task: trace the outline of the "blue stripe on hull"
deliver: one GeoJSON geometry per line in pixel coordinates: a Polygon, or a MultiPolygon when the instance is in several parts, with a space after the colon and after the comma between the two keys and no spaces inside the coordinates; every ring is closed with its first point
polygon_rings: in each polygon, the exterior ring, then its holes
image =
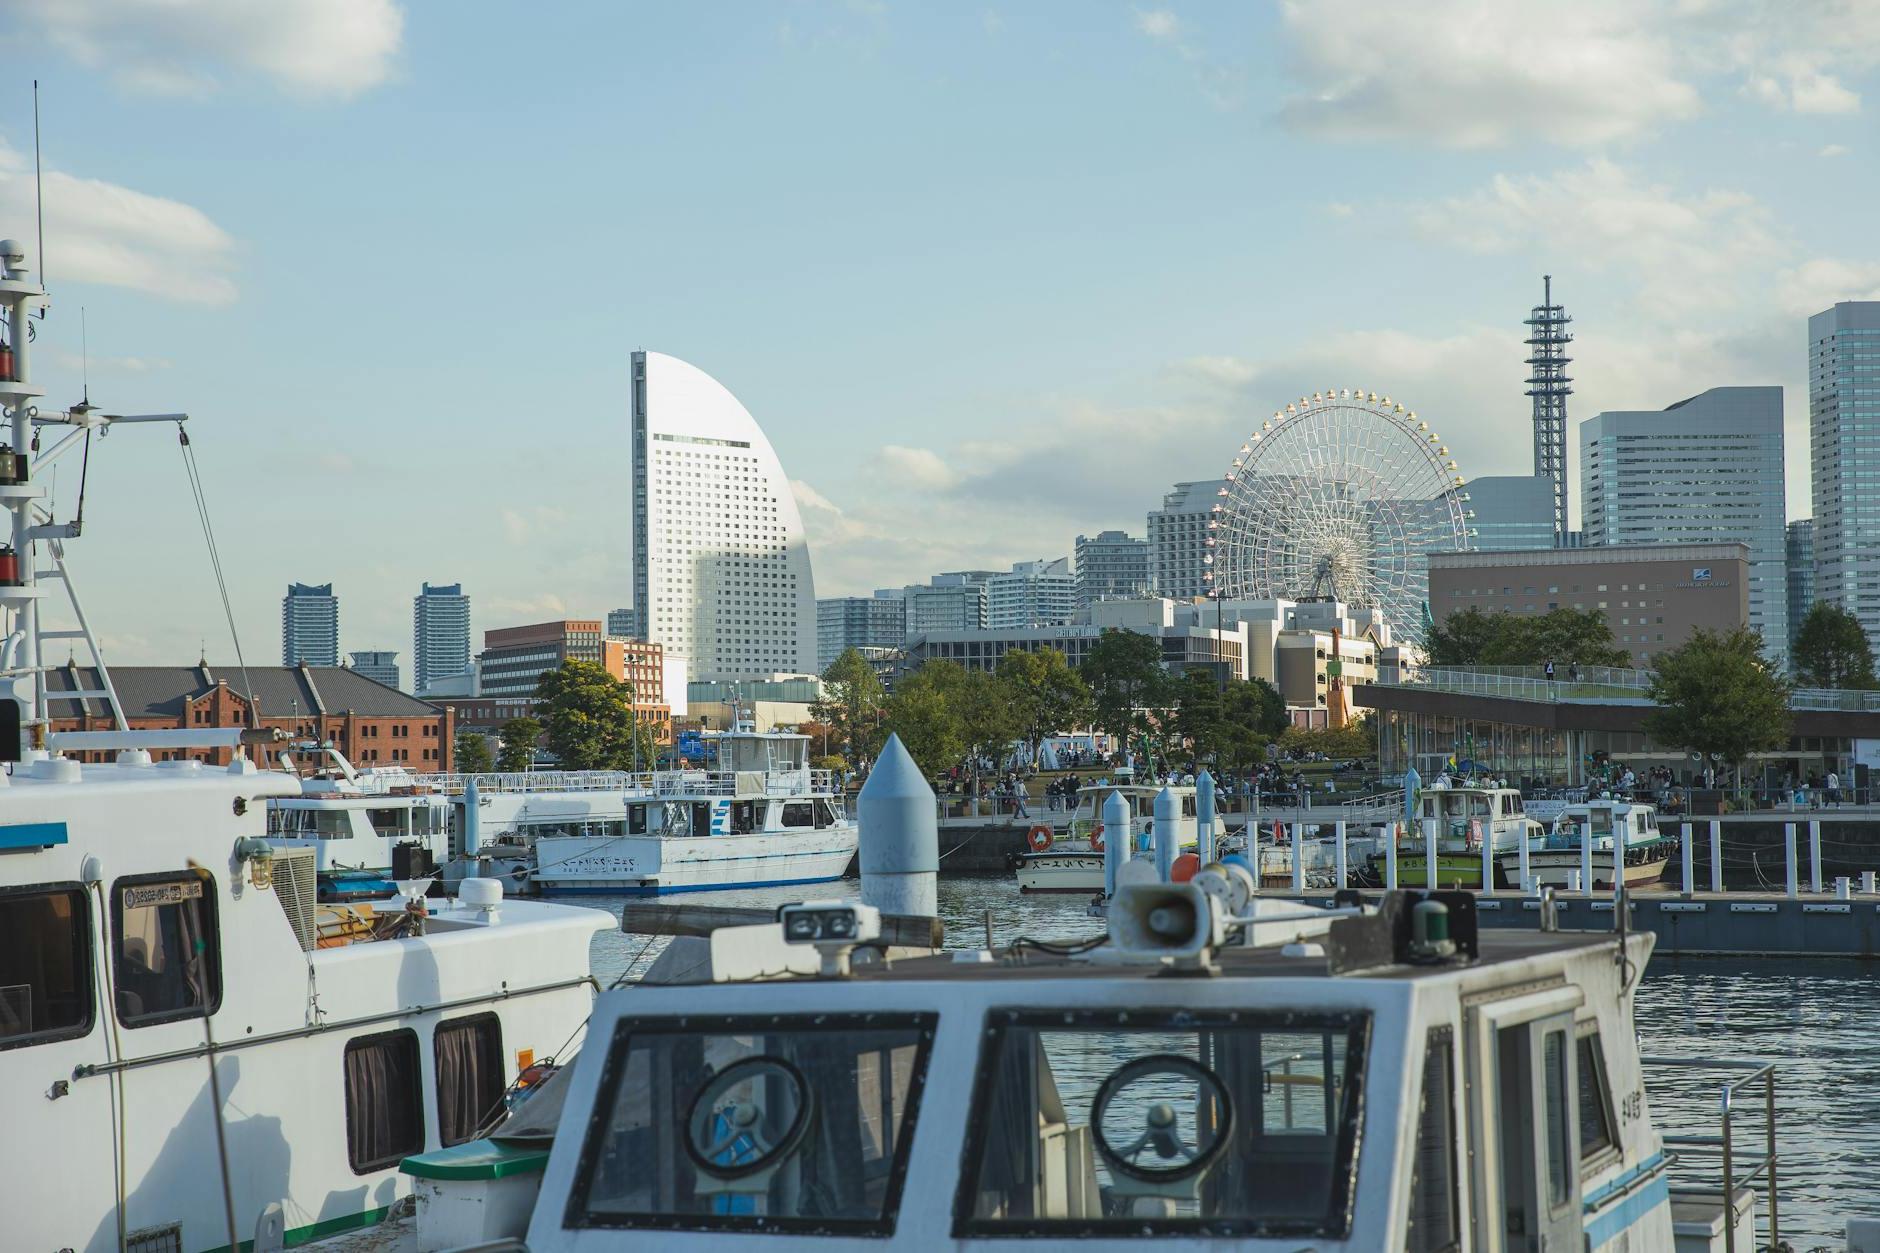
{"type": "Polygon", "coordinates": [[[734,882],[645,886],[566,887],[558,885],[538,884],[542,896],[577,895],[654,895],[704,891],[726,891],[830,882],[842,879],[842,873],[801,878],[769,880],[753,882],[734,882]]]}

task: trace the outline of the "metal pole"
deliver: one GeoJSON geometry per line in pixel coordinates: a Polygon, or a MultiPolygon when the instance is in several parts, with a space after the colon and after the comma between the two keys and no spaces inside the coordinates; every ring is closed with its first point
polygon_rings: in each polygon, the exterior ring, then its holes
{"type": "Polygon", "coordinates": [[[1434,891],[1439,885],[1437,847],[1438,819],[1427,817],[1424,821],[1424,830],[1426,849],[1427,887],[1434,891]]]}
{"type": "Polygon", "coordinates": [[[1823,890],[1823,875],[1821,845],[1821,821],[1812,819],[1808,824],[1810,863],[1810,891],[1819,895],[1823,890]]]}
{"type": "Polygon", "coordinates": [[[1205,866],[1217,860],[1217,852],[1214,827],[1216,820],[1216,785],[1211,773],[1204,769],[1196,779],[1197,849],[1199,863],[1205,866]]]}
{"type": "Polygon", "coordinates": [[[1712,892],[1721,894],[1723,890],[1723,875],[1721,825],[1720,819],[1712,819],[1709,824],[1710,878],[1712,892]]]}
{"type": "Polygon", "coordinates": [[[1483,831],[1481,842],[1481,874],[1480,891],[1486,893],[1492,890],[1493,882],[1493,843],[1492,828],[1483,831]]]}
{"type": "Polygon", "coordinates": [[[1348,884],[1347,836],[1347,824],[1343,819],[1335,823],[1335,890],[1343,890],[1348,884]]]}
{"type": "Polygon", "coordinates": [[[1727,1082],[1723,1087],[1721,1097],[1721,1111],[1722,1189],[1725,1242],[1726,1253],[1735,1253],[1735,1225],[1733,1155],[1731,1119],[1731,1089],[1727,1082]]]}
{"type": "Polygon", "coordinates": [[[1797,831],[1795,823],[1784,823],[1785,852],[1785,895],[1792,900],[1799,895],[1799,873],[1797,849],[1797,831]]]}
{"type": "Polygon", "coordinates": [[[1628,831],[1619,830],[1616,823],[1613,834],[1614,854],[1613,859],[1614,877],[1613,890],[1615,901],[1619,899],[1623,890],[1626,849],[1626,836],[1629,832],[1630,815],[1628,815],[1628,831]]]}
{"type": "Polygon", "coordinates": [[[1518,858],[1521,893],[1525,894],[1530,891],[1530,884],[1532,879],[1528,830],[1524,824],[1519,839],[1518,858]]]}
{"type": "Polygon", "coordinates": [[[1580,867],[1581,889],[1589,898],[1593,892],[1593,858],[1591,822],[1589,814],[1587,823],[1580,827],[1580,867]]]}
{"type": "Polygon", "coordinates": [[[1687,821],[1683,824],[1681,835],[1682,895],[1688,899],[1694,895],[1694,824],[1687,821]]]}
{"type": "Polygon", "coordinates": [[[1292,855],[1292,889],[1295,894],[1303,894],[1305,887],[1305,876],[1303,862],[1303,837],[1304,821],[1295,820],[1293,824],[1291,845],[1292,855]]]}
{"type": "Polygon", "coordinates": [[[1773,1065],[1765,1071],[1765,1110],[1767,1134],[1766,1142],[1768,1199],[1770,1210],[1770,1234],[1771,1248],[1783,1248],[1779,1233],[1778,1173],[1777,1169],[1775,1096],[1774,1091],[1775,1074],[1773,1065]]]}
{"type": "Polygon", "coordinates": [[[1152,845],[1155,868],[1159,882],[1170,882],[1179,836],[1179,804],[1170,789],[1165,787],[1159,792],[1154,801],[1152,825],[1152,845]]]}

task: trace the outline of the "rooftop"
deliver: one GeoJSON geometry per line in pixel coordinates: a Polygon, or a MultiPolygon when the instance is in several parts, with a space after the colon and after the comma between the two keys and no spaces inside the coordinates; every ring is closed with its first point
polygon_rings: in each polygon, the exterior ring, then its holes
{"type": "MultiPolygon", "coordinates": [[[[265,717],[355,714],[372,717],[424,717],[438,714],[439,708],[344,667],[312,666],[279,666],[219,667],[202,664],[180,667],[111,666],[110,675],[126,718],[181,718],[188,704],[223,683],[240,698],[252,689],[258,711],[265,717]]],[[[95,668],[66,664],[48,673],[48,688],[61,692],[99,690],[103,685],[95,668]]],[[[110,716],[102,701],[87,700],[84,711],[93,718],[110,716]]],[[[57,713],[69,713],[74,705],[61,701],[54,707],[57,713]]]]}

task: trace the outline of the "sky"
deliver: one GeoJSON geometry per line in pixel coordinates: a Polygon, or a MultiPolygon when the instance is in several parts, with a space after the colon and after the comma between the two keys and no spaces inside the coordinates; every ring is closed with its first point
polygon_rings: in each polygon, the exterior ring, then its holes
{"type": "MultiPolygon", "coordinates": [[[[497,3],[378,0],[0,0],[0,232],[33,242],[32,77],[41,80],[48,316],[35,347],[49,407],[90,396],[110,412],[187,412],[239,635],[250,661],[279,660],[280,599],[290,581],[336,584],[343,650],[396,649],[411,667],[411,599],[422,581],[464,583],[476,631],[630,604],[628,353],[643,346],[686,358],[731,388],[771,437],[803,505],[819,595],[864,594],[947,570],[1065,555],[1077,534],[1142,525],[1174,481],[1219,476],[1250,431],[1285,402],[1326,387],[1360,387],[1402,400],[1443,436],[1467,477],[1531,470],[1522,325],[1547,273],[1574,320],[1572,425],[1605,409],[1656,409],[1715,385],[1785,387],[1789,516],[1808,516],[1805,317],[1840,299],[1879,298],[1880,0],[1643,0],[1252,3],[497,3]]],[[[147,665],[233,656],[173,431],[125,426],[93,450],[83,537],[66,554],[111,662],[147,665]]],[[[58,518],[75,509],[79,467],[67,457],[52,480],[58,518]]]]}

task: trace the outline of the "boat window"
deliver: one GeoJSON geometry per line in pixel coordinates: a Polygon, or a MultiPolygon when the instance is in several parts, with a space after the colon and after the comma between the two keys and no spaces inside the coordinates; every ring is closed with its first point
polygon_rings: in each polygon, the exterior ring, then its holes
{"type": "Polygon", "coordinates": [[[364,1174],[390,1167],[425,1148],[418,1038],[413,1030],[405,1029],[351,1039],[344,1051],[344,1092],[348,1161],[355,1174],[364,1174]]]}
{"type": "Polygon", "coordinates": [[[1450,794],[1443,797],[1445,808],[1445,816],[1452,817],[1461,817],[1466,816],[1467,802],[1468,798],[1460,794],[1450,794]]]}
{"type": "Polygon", "coordinates": [[[138,876],[117,880],[113,887],[112,906],[115,947],[112,958],[112,977],[118,1018],[126,1027],[139,1027],[213,1012],[221,998],[219,951],[214,881],[206,872],[138,876]]]}
{"type": "Polygon", "coordinates": [[[1544,1109],[1548,1206],[1554,1210],[1568,1203],[1571,1185],[1569,1172],[1572,1168],[1567,1107],[1566,1036],[1564,1030],[1546,1032],[1543,1044],[1544,1109]]]}
{"type": "Polygon", "coordinates": [[[809,801],[796,801],[782,804],[782,825],[787,828],[798,827],[810,827],[814,825],[814,804],[809,801]]]}
{"type": "Polygon", "coordinates": [[[1511,793],[1503,797],[1507,813],[1514,815],[1524,814],[1524,799],[1519,793],[1511,793]]]}
{"type": "Polygon", "coordinates": [[[1422,1093],[1413,1166],[1411,1223],[1406,1253],[1449,1253],[1460,1248],[1460,1218],[1455,1159],[1457,1141],[1454,1113],[1453,1034],[1447,1026],[1430,1031],[1424,1060],[1422,1093]]]}
{"type": "Polygon", "coordinates": [[[622,1022],[611,1046],[579,1163],[568,1213],[568,1226],[892,1235],[937,1015],[927,1014],[841,1014],[622,1022]]]}
{"type": "Polygon", "coordinates": [[[67,886],[0,890],[0,1049],[84,1036],[91,1030],[93,1014],[89,910],[83,887],[67,886]]]}
{"type": "Polygon", "coordinates": [[[1048,1237],[1189,1235],[1294,1236],[1342,1239],[1349,1235],[1363,1062],[1370,1021],[1367,1014],[1266,1014],[1228,1011],[1038,1012],[1011,1010],[992,1014],[982,1052],[953,1230],[954,1237],[1035,1235],[1048,1237]]]}
{"type": "Polygon", "coordinates": [[[1182,798],[1181,807],[1182,816],[1189,818],[1197,817],[1196,798],[1192,795],[1186,795],[1182,798]]]}
{"type": "Polygon", "coordinates": [[[835,806],[830,800],[816,800],[815,805],[816,827],[821,828],[838,825],[839,817],[835,806]]]}
{"type": "Polygon", "coordinates": [[[1612,831],[1612,811],[1602,808],[1597,808],[1590,811],[1589,818],[1592,834],[1597,835],[1609,835],[1612,831]]]}
{"type": "Polygon", "coordinates": [[[1590,1023],[1577,1037],[1578,1116],[1581,1160],[1595,1158],[1615,1144],[1608,1090],[1597,1025],[1590,1023]]]}
{"type": "Polygon", "coordinates": [[[637,835],[647,834],[647,807],[643,804],[635,804],[627,806],[626,815],[626,830],[628,834],[637,835]]]}
{"type": "Polygon", "coordinates": [[[1493,815],[1490,796],[1477,794],[1469,797],[1469,812],[1471,816],[1480,817],[1492,817],[1493,815]]]}
{"type": "Polygon", "coordinates": [[[506,1089],[501,1023],[495,1013],[484,1013],[438,1023],[434,1036],[439,1142],[447,1147],[474,1139],[502,1105],[506,1089]]]}
{"type": "Polygon", "coordinates": [[[406,817],[410,811],[402,808],[378,808],[367,810],[367,820],[376,835],[387,837],[395,837],[405,833],[406,817]]]}

